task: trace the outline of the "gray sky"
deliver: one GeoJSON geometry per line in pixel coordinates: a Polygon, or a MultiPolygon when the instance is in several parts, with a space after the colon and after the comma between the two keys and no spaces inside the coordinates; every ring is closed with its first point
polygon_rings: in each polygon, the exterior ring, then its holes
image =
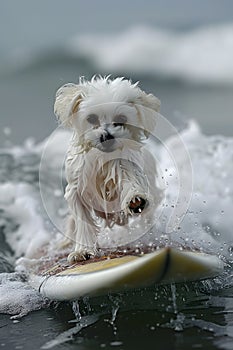
{"type": "Polygon", "coordinates": [[[113,31],[125,29],[126,27],[144,24],[155,26],[172,27],[184,28],[188,26],[193,26],[201,24],[229,21],[233,20],[233,0],[131,0],[133,1],[119,0],[115,1],[109,0],[39,0],[1,0],[0,5],[0,51],[15,49],[19,47],[38,47],[50,45],[56,45],[79,32],[113,31]]]}

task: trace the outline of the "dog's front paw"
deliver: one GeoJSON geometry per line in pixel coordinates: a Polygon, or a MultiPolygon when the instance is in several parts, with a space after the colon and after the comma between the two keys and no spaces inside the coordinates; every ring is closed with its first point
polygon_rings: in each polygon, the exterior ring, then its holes
{"type": "Polygon", "coordinates": [[[74,251],[69,254],[67,258],[68,262],[72,264],[78,262],[78,261],[82,261],[87,260],[96,255],[94,251],[87,250],[89,251],[74,251]]]}

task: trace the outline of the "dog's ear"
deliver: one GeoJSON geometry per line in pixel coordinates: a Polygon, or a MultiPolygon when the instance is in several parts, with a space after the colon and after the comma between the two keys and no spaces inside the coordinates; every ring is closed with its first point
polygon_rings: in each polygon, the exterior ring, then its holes
{"type": "Polygon", "coordinates": [[[159,99],[155,96],[152,94],[146,94],[144,91],[140,90],[140,96],[136,99],[136,103],[141,104],[141,105],[151,109],[155,111],[155,112],[159,112],[160,111],[160,107],[161,103],[159,99]]]}
{"type": "Polygon", "coordinates": [[[82,102],[84,95],[83,87],[79,85],[68,83],[59,88],[56,94],[55,102],[54,107],[54,112],[58,119],[62,124],[62,125],[71,127],[73,123],[73,118],[76,113],[77,113],[79,105],[82,102]]]}
{"type": "Polygon", "coordinates": [[[144,128],[141,129],[141,136],[142,136],[147,139],[152,134],[156,127],[157,117],[157,113],[159,113],[160,109],[160,100],[152,94],[146,94],[144,91],[140,90],[140,94],[137,98],[135,102],[135,106],[137,110],[139,118],[141,124],[144,128]]]}

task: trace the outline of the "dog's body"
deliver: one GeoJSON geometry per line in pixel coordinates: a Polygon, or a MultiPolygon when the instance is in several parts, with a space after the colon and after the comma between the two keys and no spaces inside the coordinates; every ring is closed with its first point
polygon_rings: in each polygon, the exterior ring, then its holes
{"type": "MultiPolygon", "coordinates": [[[[98,247],[98,233],[109,232],[115,228],[124,235],[130,234],[129,242],[134,239],[132,231],[134,217],[142,224],[141,231],[148,220],[153,221],[155,209],[161,201],[162,193],[159,187],[154,156],[144,148],[144,141],[155,128],[155,118],[148,113],[149,109],[158,112],[160,104],[158,99],[152,95],[148,95],[127,80],[120,78],[113,80],[109,78],[94,77],[90,82],[80,80],[79,85],[71,84],[64,85],[57,91],[55,106],[55,113],[63,124],[74,128],[74,134],[72,142],[69,148],[66,163],[67,185],[65,197],[69,205],[70,215],[68,220],[66,236],[71,241],[75,243],[74,251],[68,257],[69,261],[79,260],[91,255],[95,255],[98,247]],[[141,220],[145,217],[146,221],[141,220]]],[[[126,243],[128,238],[124,237],[126,243]]]]}

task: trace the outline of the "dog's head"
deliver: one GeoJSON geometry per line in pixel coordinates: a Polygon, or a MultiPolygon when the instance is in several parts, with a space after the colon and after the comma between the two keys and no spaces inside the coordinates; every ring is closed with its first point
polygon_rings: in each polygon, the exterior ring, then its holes
{"type": "Polygon", "coordinates": [[[93,77],[90,82],[81,78],[78,85],[70,83],[63,86],[57,91],[54,109],[56,115],[62,124],[73,128],[77,134],[78,144],[82,146],[85,150],[95,147],[104,152],[110,152],[119,147],[124,140],[128,139],[140,142],[147,138],[149,133],[153,131],[155,127],[155,118],[150,111],[159,112],[160,102],[156,97],[141,90],[138,86],[123,78],[110,79],[109,77],[104,78],[100,77],[93,77]]]}

